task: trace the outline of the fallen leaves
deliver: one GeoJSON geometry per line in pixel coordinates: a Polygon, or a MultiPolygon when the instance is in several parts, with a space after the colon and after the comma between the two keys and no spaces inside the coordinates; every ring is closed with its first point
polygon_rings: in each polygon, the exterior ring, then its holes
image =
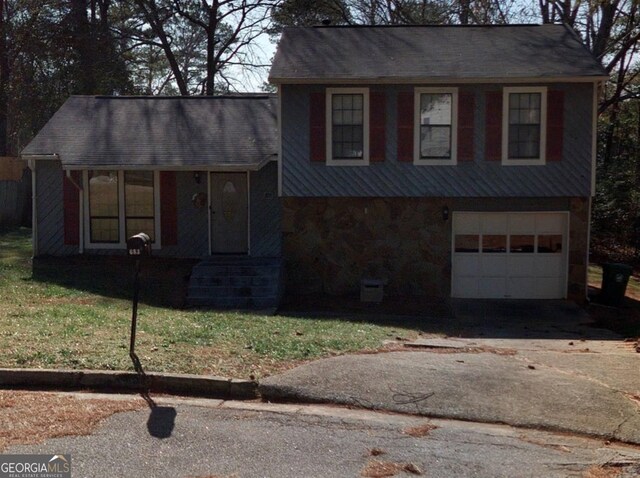
{"type": "Polygon", "coordinates": [[[80,400],[73,397],[37,392],[23,392],[0,390],[0,452],[11,445],[26,444],[37,444],[51,438],[66,436],[72,436],[89,435],[96,429],[101,421],[116,413],[137,410],[147,407],[142,399],[122,400],[86,399],[80,400]]]}

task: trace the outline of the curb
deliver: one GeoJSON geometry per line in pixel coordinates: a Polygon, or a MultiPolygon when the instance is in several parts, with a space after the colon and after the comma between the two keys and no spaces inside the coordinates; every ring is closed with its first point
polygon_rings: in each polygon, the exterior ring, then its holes
{"type": "Polygon", "coordinates": [[[117,371],[26,369],[0,369],[0,387],[14,388],[74,390],[115,391],[139,392],[144,389],[152,392],[208,398],[242,400],[249,400],[259,398],[258,385],[255,381],[232,379],[221,377],[184,374],[169,374],[153,372],[147,373],[142,377],[135,372],[117,371]]]}

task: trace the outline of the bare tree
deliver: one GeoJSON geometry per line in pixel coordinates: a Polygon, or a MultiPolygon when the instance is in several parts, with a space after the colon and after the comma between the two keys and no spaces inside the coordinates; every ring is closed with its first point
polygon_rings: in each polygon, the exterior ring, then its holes
{"type": "Polygon", "coordinates": [[[256,40],[267,31],[269,15],[277,0],[133,0],[138,13],[142,15],[145,24],[140,25],[137,33],[130,37],[143,44],[162,48],[181,95],[197,93],[211,95],[234,87],[237,68],[252,69],[265,68],[269,65],[257,59],[256,40]],[[146,27],[151,28],[152,36],[140,32],[146,27]],[[203,42],[191,42],[188,38],[201,38],[203,42]],[[199,79],[191,74],[196,70],[200,71],[199,79]]]}
{"type": "Polygon", "coordinates": [[[8,96],[7,92],[9,83],[10,72],[7,36],[6,9],[5,0],[0,0],[0,156],[6,156],[8,152],[8,96]]]}

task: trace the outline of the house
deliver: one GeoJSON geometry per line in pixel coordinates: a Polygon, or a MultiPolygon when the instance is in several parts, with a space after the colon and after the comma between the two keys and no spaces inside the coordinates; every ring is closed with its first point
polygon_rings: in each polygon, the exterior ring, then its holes
{"type": "Polygon", "coordinates": [[[242,95],[206,98],[71,97],[22,153],[34,173],[34,255],[123,254],[126,237],[141,230],[151,234],[155,256],[203,258],[191,275],[191,303],[224,306],[260,306],[278,303],[281,274],[288,294],[354,294],[364,277],[383,281],[386,295],[482,298],[569,298],[582,301],[586,294],[590,207],[594,186],[596,103],[599,85],[607,74],[571,30],[561,25],[525,26],[441,26],[288,28],[283,32],[269,77],[279,95],[242,95]]]}
{"type": "Polygon", "coordinates": [[[607,75],[571,29],[562,25],[519,25],[515,26],[430,26],[289,28],[283,32],[270,74],[270,81],[278,86],[280,114],[279,190],[283,209],[283,247],[288,291],[346,293],[356,290],[362,277],[377,278],[385,282],[385,294],[472,298],[566,298],[582,300],[586,297],[590,207],[594,191],[597,88],[607,75]]]}

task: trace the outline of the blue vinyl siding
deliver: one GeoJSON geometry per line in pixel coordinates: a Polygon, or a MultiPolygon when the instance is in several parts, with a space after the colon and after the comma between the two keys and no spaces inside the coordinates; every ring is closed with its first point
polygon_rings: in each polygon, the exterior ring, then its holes
{"type": "Polygon", "coordinates": [[[313,91],[324,91],[324,86],[282,85],[282,195],[304,197],[568,197],[586,197],[590,195],[591,179],[592,111],[592,83],[548,84],[548,90],[564,90],[564,136],[562,161],[550,162],[543,166],[503,166],[500,161],[486,161],[484,157],[486,92],[510,85],[437,85],[442,86],[457,86],[460,92],[474,92],[475,99],[474,161],[460,162],[454,166],[417,166],[397,161],[397,98],[400,91],[413,91],[413,85],[370,86],[371,91],[384,91],[386,98],[386,161],[362,167],[330,166],[318,162],[312,163],[309,157],[309,94],[313,91]]]}
{"type": "Polygon", "coordinates": [[[260,170],[250,173],[250,255],[254,257],[281,257],[281,201],[278,196],[277,185],[277,162],[270,162],[260,170]]]}

